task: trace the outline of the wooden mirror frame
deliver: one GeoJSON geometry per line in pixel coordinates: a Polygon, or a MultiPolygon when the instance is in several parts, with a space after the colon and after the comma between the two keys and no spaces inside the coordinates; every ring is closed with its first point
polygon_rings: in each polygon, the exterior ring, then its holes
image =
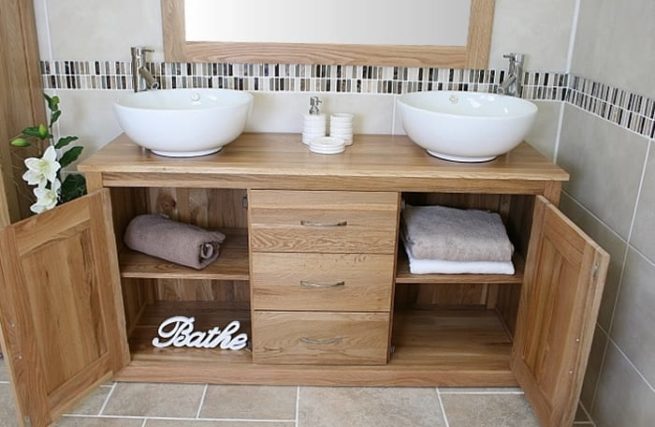
{"type": "Polygon", "coordinates": [[[206,62],[320,64],[365,65],[429,66],[455,68],[487,68],[493,22],[495,0],[471,0],[471,6],[467,46],[374,45],[279,43],[221,42],[186,42],[184,0],[161,0],[164,48],[165,60],[169,62],[206,62]]]}

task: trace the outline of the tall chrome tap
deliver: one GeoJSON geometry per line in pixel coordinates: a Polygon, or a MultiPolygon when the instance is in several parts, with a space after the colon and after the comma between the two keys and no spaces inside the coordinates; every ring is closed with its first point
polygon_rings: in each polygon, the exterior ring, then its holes
{"type": "Polygon", "coordinates": [[[151,49],[143,47],[131,47],[131,64],[133,88],[135,92],[138,92],[155,89],[159,89],[160,84],[145,66],[147,59],[147,55],[155,52],[151,49]]]}

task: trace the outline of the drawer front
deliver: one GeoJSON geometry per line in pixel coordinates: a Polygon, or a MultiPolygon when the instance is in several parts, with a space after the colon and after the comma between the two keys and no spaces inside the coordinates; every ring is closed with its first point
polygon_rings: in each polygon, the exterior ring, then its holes
{"type": "Polygon", "coordinates": [[[334,311],[390,311],[394,271],[394,255],[366,254],[310,254],[288,253],[253,253],[251,279],[254,310],[311,310],[334,311]]]}
{"type": "Polygon", "coordinates": [[[255,363],[284,364],[326,364],[374,365],[387,364],[390,313],[347,313],[325,312],[276,312],[254,311],[253,316],[253,359],[255,363]]]}
{"type": "Polygon", "coordinates": [[[393,254],[395,250],[398,216],[399,193],[369,192],[312,191],[284,191],[252,190],[249,194],[250,229],[252,250],[262,252],[304,252],[327,253],[370,253],[393,254]]]}

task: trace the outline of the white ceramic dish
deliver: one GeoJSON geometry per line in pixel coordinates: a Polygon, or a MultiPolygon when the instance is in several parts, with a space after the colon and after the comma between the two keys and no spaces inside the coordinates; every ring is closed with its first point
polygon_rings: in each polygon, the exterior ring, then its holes
{"type": "Polygon", "coordinates": [[[409,93],[402,96],[397,100],[404,128],[411,140],[428,151],[431,155],[448,160],[463,162],[481,162],[488,161],[511,150],[521,143],[532,127],[537,113],[537,107],[533,103],[519,98],[487,93],[442,91],[409,93]]]}

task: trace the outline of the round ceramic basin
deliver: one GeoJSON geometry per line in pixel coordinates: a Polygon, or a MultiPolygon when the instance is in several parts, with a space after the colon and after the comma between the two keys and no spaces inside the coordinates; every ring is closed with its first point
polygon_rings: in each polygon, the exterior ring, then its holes
{"type": "Polygon", "coordinates": [[[418,145],[427,150],[429,154],[447,160],[463,162],[481,162],[488,161],[511,150],[521,143],[532,127],[537,113],[537,107],[533,103],[519,98],[488,93],[444,91],[406,93],[397,100],[403,125],[410,139],[418,145]]]}
{"type": "Polygon", "coordinates": [[[220,151],[223,147],[236,139],[243,131],[246,123],[253,97],[251,93],[224,89],[173,89],[171,90],[155,90],[130,94],[121,98],[114,106],[118,122],[127,135],[137,144],[151,150],[155,154],[172,157],[189,157],[207,155],[220,151]]]}

